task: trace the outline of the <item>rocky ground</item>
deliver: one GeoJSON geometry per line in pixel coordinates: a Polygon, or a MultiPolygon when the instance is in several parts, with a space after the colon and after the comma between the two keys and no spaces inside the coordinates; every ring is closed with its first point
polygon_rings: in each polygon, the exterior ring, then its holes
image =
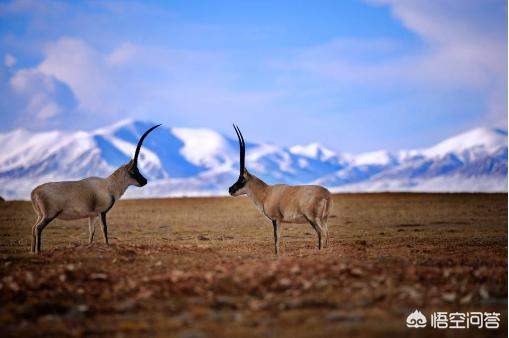
{"type": "Polygon", "coordinates": [[[43,252],[37,256],[29,253],[31,227],[36,219],[29,202],[0,202],[0,329],[2,337],[19,336],[101,336],[250,337],[284,337],[445,336],[507,336],[507,194],[340,194],[334,196],[334,205],[329,223],[331,240],[327,249],[318,251],[316,235],[309,225],[283,225],[282,252],[278,258],[273,254],[272,227],[245,198],[193,198],[120,201],[108,215],[111,246],[104,245],[99,224],[94,245],[88,245],[88,221],[55,221],[43,232],[43,252]],[[433,311],[464,312],[501,312],[501,326],[499,330],[479,329],[410,329],[405,326],[406,316],[417,308],[429,318],[433,311]]]}

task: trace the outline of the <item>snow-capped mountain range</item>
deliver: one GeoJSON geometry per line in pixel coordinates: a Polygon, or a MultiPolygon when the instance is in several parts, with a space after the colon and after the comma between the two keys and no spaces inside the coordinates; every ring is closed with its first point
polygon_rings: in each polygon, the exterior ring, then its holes
{"type": "MultiPolygon", "coordinates": [[[[246,165],[249,170],[269,183],[308,184],[322,184],[335,191],[507,191],[507,132],[498,129],[478,128],[445,140],[429,148],[394,152],[380,151],[355,155],[337,153],[316,143],[304,146],[282,147],[266,144],[247,143],[246,165]]],[[[60,131],[34,132],[20,129],[0,134],[0,142],[3,150],[0,154],[0,195],[9,199],[28,199],[33,188],[46,181],[79,179],[89,176],[106,176],[133,156],[137,141],[141,134],[154,123],[126,120],[108,127],[89,132],[64,132],[60,131]]],[[[150,182],[144,189],[128,188],[127,197],[187,196],[198,195],[223,195],[238,176],[238,144],[236,138],[227,137],[211,129],[170,128],[163,126],[154,131],[145,141],[140,155],[139,166],[150,182]]]]}

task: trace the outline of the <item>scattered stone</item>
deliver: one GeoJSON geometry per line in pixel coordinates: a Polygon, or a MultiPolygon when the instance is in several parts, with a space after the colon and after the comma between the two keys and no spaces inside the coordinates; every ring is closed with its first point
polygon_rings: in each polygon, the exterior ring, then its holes
{"type": "Polygon", "coordinates": [[[116,311],[121,312],[125,312],[131,310],[135,308],[136,303],[134,300],[130,299],[127,299],[123,301],[117,303],[113,306],[116,311]]]}
{"type": "Polygon", "coordinates": [[[248,306],[251,310],[256,311],[260,310],[265,304],[264,302],[257,299],[252,299],[248,301],[248,306]]]}
{"type": "Polygon", "coordinates": [[[486,287],[483,284],[479,290],[479,294],[482,298],[482,299],[486,300],[490,298],[490,295],[486,287]]]}
{"type": "Polygon", "coordinates": [[[105,280],[107,279],[107,275],[103,273],[93,273],[90,275],[90,279],[97,280],[105,280]]]}
{"type": "Polygon", "coordinates": [[[292,284],[290,279],[286,278],[283,278],[279,280],[279,285],[283,287],[288,287],[292,285],[290,284],[292,284]]]}
{"type": "Polygon", "coordinates": [[[87,312],[89,309],[89,307],[85,304],[81,304],[77,306],[76,309],[78,312],[83,313],[87,312]]]}
{"type": "Polygon", "coordinates": [[[33,272],[27,271],[25,273],[25,280],[28,284],[32,284],[34,281],[34,277],[32,273],[33,272]]]}
{"type": "Polygon", "coordinates": [[[470,293],[466,295],[460,299],[460,303],[463,304],[469,304],[471,302],[473,295],[470,293]]]}
{"type": "Polygon", "coordinates": [[[188,324],[192,323],[193,319],[190,313],[186,311],[185,311],[183,312],[182,312],[173,318],[175,320],[179,323],[182,324],[188,324]]]}
{"type": "Polygon", "coordinates": [[[360,277],[364,275],[363,271],[361,269],[357,268],[354,268],[350,270],[350,274],[355,277],[360,277]]]}
{"type": "Polygon", "coordinates": [[[74,264],[68,264],[65,266],[65,270],[70,271],[75,271],[75,267],[74,264]]]}
{"type": "Polygon", "coordinates": [[[210,239],[208,236],[204,235],[198,235],[198,240],[205,241],[209,241],[210,239]]]}
{"type": "Polygon", "coordinates": [[[196,329],[192,329],[190,330],[186,330],[181,332],[178,336],[180,338],[206,338],[207,336],[205,332],[196,329]]]}
{"type": "Polygon", "coordinates": [[[217,295],[215,299],[215,305],[218,307],[224,307],[235,308],[237,307],[237,303],[234,297],[223,295],[217,295]]]}
{"type": "Polygon", "coordinates": [[[331,321],[344,321],[355,322],[360,321],[364,318],[360,315],[351,313],[344,311],[331,311],[325,316],[326,320],[331,321]]]}
{"type": "Polygon", "coordinates": [[[442,295],[442,299],[447,302],[454,302],[456,299],[457,298],[455,293],[445,293],[442,295]]]}
{"type": "Polygon", "coordinates": [[[401,286],[401,290],[407,294],[413,300],[419,300],[421,296],[421,295],[415,288],[407,286],[403,286],[402,288],[401,286]]]}

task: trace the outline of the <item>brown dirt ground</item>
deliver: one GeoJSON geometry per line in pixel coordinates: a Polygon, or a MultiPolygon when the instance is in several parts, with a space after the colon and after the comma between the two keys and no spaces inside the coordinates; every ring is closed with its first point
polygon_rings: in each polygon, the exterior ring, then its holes
{"type": "Polygon", "coordinates": [[[315,233],[309,225],[282,225],[282,254],[277,258],[273,253],[272,226],[246,198],[186,198],[119,201],[108,215],[111,246],[104,245],[100,227],[97,223],[95,243],[89,247],[87,221],[54,221],[43,232],[43,253],[37,256],[29,253],[31,227],[36,218],[29,202],[0,202],[0,331],[3,337],[16,336],[173,337],[352,337],[507,336],[507,194],[334,194],[334,206],[329,221],[330,241],[328,249],[318,251],[315,233]],[[463,330],[409,329],[405,327],[406,315],[418,308],[428,316],[434,311],[463,312],[472,311],[501,312],[500,330],[474,329],[463,330]]]}

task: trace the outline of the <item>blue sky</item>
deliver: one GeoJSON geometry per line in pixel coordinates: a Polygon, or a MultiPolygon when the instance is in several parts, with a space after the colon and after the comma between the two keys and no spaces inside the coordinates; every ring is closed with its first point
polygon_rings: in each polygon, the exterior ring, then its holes
{"type": "Polygon", "coordinates": [[[390,150],[428,146],[444,138],[478,126],[507,128],[507,3],[500,0],[473,0],[263,1],[109,1],[33,1],[0,1],[0,132],[22,127],[35,130],[62,129],[92,129],[126,118],[156,121],[169,126],[207,127],[232,135],[231,122],[239,123],[247,139],[284,145],[304,144],[317,141],[337,151],[360,152],[385,148],[390,150]]]}

